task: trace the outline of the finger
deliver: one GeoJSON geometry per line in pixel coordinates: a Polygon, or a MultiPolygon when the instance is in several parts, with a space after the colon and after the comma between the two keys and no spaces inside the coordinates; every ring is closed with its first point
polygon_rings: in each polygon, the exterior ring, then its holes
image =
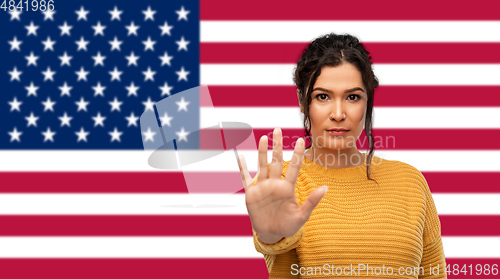
{"type": "Polygon", "coordinates": [[[292,159],[290,162],[289,166],[285,175],[285,179],[291,183],[293,186],[296,183],[302,163],[305,148],[304,147],[305,144],[303,138],[299,138],[296,142],[295,148],[292,159]]]}
{"type": "Polygon", "coordinates": [[[282,172],[283,168],[283,150],[282,145],[283,147],[282,138],[282,133],[281,129],[278,127],[274,129],[273,138],[273,154],[271,166],[270,178],[280,179],[281,177],[282,172]]]}
{"type": "Polygon", "coordinates": [[[327,189],[327,185],[325,188],[321,187],[318,188],[313,191],[308,197],[301,207],[301,214],[304,221],[305,222],[308,220],[311,214],[314,209],[319,203],[326,193],[328,188],[327,189]]]}
{"type": "Polygon", "coordinates": [[[238,163],[241,177],[245,190],[246,191],[248,187],[253,186],[253,182],[251,177],[248,171],[243,155],[239,155],[238,158],[238,163]]]}
{"type": "Polygon", "coordinates": [[[260,138],[259,145],[259,151],[258,149],[259,157],[258,159],[259,163],[259,170],[258,181],[262,181],[268,178],[269,169],[267,155],[268,138],[265,135],[260,138]]]}

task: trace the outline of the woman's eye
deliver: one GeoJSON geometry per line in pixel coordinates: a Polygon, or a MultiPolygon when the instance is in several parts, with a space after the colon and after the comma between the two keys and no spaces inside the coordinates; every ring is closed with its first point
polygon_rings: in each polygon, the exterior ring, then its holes
{"type": "Polygon", "coordinates": [[[349,95],[349,99],[351,96],[354,96],[358,98],[353,100],[354,99],[350,99],[354,101],[355,100],[359,100],[360,98],[360,96],[355,94],[351,94],[353,95],[349,95]]]}
{"type": "Polygon", "coordinates": [[[329,96],[326,94],[318,94],[316,97],[322,100],[325,100],[321,98],[318,97],[323,96],[329,96]]]}
{"type": "MultiPolygon", "coordinates": [[[[352,94],[348,96],[348,99],[352,101],[358,100],[360,99],[360,95],[354,94],[352,94]],[[350,98],[353,96],[357,97],[354,99],[350,98]]],[[[315,97],[321,100],[326,100],[322,98],[319,96],[324,96],[328,97],[328,95],[326,94],[319,94],[315,97]]]]}

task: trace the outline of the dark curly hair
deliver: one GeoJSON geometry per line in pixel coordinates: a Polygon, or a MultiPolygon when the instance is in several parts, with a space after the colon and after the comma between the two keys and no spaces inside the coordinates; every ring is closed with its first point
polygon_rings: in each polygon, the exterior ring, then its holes
{"type": "Polygon", "coordinates": [[[310,131],[307,126],[310,121],[309,106],[311,102],[311,95],[310,93],[317,78],[321,73],[322,66],[332,66],[334,67],[346,62],[355,66],[361,73],[364,86],[367,92],[367,108],[365,122],[365,131],[368,137],[370,150],[367,156],[367,176],[369,180],[373,180],[370,176],[370,167],[373,156],[374,148],[374,140],[372,134],[372,126],[374,94],[374,89],[379,86],[379,82],[372,69],[371,57],[363,45],[356,37],[348,34],[341,35],[333,33],[330,33],[317,38],[308,45],[303,51],[294,71],[293,81],[297,88],[297,95],[300,105],[303,109],[305,115],[303,124],[306,138],[310,140],[310,145],[305,148],[307,149],[312,146],[312,141],[310,131]]]}

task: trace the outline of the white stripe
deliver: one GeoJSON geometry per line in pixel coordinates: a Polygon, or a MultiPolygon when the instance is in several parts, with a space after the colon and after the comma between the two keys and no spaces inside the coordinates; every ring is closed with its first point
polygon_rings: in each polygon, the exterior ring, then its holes
{"type": "MultiPolygon", "coordinates": [[[[379,81],[380,85],[489,85],[500,85],[500,64],[374,64],[372,68],[379,81]]],[[[211,85],[293,85],[292,75],[293,75],[295,64],[200,64],[200,83],[211,85]]]]}
{"type": "MultiPolygon", "coordinates": [[[[59,215],[92,214],[98,215],[105,214],[121,215],[132,214],[177,215],[248,215],[244,194],[131,194],[0,194],[0,214],[19,215],[25,214],[36,215],[55,214],[59,215]],[[197,202],[200,206],[192,207],[193,201],[197,202]]],[[[500,214],[500,194],[432,194],[439,215],[495,215],[500,214]]]]}
{"type": "MultiPolygon", "coordinates": [[[[10,171],[94,171],[98,172],[115,171],[160,171],[167,172],[175,170],[159,170],[149,166],[146,161],[150,153],[143,151],[64,151],[0,151],[0,168],[1,172],[10,171]]],[[[465,171],[477,172],[486,171],[500,171],[500,164],[496,161],[500,156],[500,150],[467,150],[463,151],[449,150],[431,151],[427,150],[397,151],[392,150],[382,151],[375,150],[374,156],[390,160],[397,160],[411,165],[422,171],[450,171],[454,172],[465,171]]],[[[182,170],[185,172],[216,172],[239,171],[234,151],[227,151],[222,154],[194,164],[194,166],[182,170]]],[[[238,150],[237,153],[244,156],[249,172],[256,172],[258,164],[258,151],[238,150]]],[[[294,150],[285,150],[282,155],[285,161],[291,160],[294,150]]],[[[267,159],[269,163],[272,156],[272,141],[270,137],[267,159]]],[[[366,153],[365,149],[359,151],[366,153]]]]}
{"type": "Polygon", "coordinates": [[[366,20],[350,21],[287,21],[283,20],[277,21],[200,21],[200,42],[307,42],[330,32],[351,34],[358,37],[361,42],[500,42],[500,33],[495,31],[500,29],[500,21],[469,21],[437,20],[431,21],[409,20],[399,21],[395,20],[375,21],[366,20]]]}
{"type": "MultiPolygon", "coordinates": [[[[228,237],[223,237],[0,237],[0,258],[260,258],[264,256],[256,251],[252,237],[228,237]]],[[[445,258],[500,258],[500,237],[442,237],[445,258]]]]}

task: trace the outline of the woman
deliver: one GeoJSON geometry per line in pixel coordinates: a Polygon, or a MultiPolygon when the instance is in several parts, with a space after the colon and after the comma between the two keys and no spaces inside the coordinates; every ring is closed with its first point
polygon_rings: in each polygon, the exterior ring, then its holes
{"type": "Polygon", "coordinates": [[[311,143],[306,149],[302,137],[297,140],[291,161],[283,161],[282,134],[279,128],[274,130],[272,163],[268,164],[267,155],[268,138],[264,135],[259,142],[259,169],[253,180],[249,174],[243,156],[239,156],[240,170],[245,187],[246,205],[252,225],[255,249],[264,255],[270,278],[325,278],[335,276],[354,278],[358,277],[377,276],[396,278],[446,278],[444,253],[441,238],[441,226],[432,196],[424,176],[414,167],[401,161],[381,159],[373,154],[372,117],[374,94],[378,81],[373,72],[369,54],[356,37],[331,33],[316,39],[305,49],[295,69],[294,78],[301,110],[304,115],[305,132],[311,143]],[[369,140],[370,149],[368,154],[359,152],[356,142],[364,128],[369,140]],[[346,130],[342,132],[333,131],[339,129],[346,130]]]}

